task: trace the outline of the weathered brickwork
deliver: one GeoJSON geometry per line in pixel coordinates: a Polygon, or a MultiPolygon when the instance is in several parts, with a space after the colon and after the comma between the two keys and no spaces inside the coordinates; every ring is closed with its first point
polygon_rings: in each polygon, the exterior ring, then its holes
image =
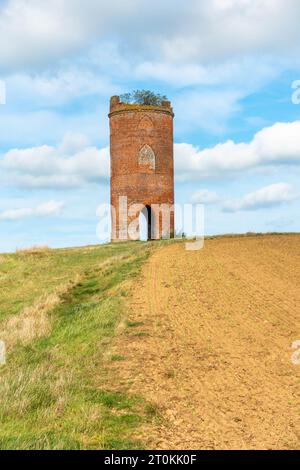
{"type": "Polygon", "coordinates": [[[128,224],[137,217],[136,213],[121,217],[119,209],[119,197],[127,197],[127,212],[133,204],[140,204],[144,206],[152,206],[152,237],[157,239],[167,235],[167,230],[174,234],[174,216],[171,211],[170,228],[166,225],[157,205],[166,204],[171,208],[174,203],[174,172],[173,149],[173,111],[169,102],[165,102],[160,106],[130,105],[121,103],[118,97],[112,97],[110,105],[110,136],[111,158],[111,203],[116,212],[116,217],[112,217],[112,240],[117,241],[122,238],[121,233],[124,223],[128,224]],[[128,218],[124,222],[124,217],[128,218]]]}

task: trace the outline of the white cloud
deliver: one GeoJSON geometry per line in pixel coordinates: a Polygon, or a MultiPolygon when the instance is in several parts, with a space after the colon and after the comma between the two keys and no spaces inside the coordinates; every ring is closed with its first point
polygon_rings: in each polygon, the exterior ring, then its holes
{"type": "Polygon", "coordinates": [[[213,204],[219,201],[219,198],[216,192],[210,191],[206,189],[196,191],[191,197],[192,203],[207,204],[213,204]]]}
{"type": "Polygon", "coordinates": [[[242,88],[248,92],[255,89],[271,79],[276,75],[283,64],[268,57],[259,58],[250,56],[233,60],[227,60],[215,63],[201,64],[195,62],[185,63],[156,62],[147,61],[138,64],[133,71],[135,77],[139,79],[152,79],[161,81],[177,87],[184,87],[197,85],[212,86],[220,85],[224,86],[228,86],[232,89],[238,88],[242,88]],[[249,72],[255,68],[256,72],[254,76],[249,72]]]}
{"type": "Polygon", "coordinates": [[[284,183],[276,183],[278,184],[273,184],[260,189],[254,192],[249,193],[242,198],[237,200],[226,201],[223,207],[223,211],[227,212],[246,211],[256,210],[264,208],[268,208],[280,205],[281,204],[289,202],[298,198],[300,194],[296,194],[291,185],[284,183]]]}
{"type": "Polygon", "coordinates": [[[65,202],[52,200],[45,203],[41,204],[36,207],[32,208],[24,208],[7,210],[0,213],[0,220],[5,221],[15,221],[31,217],[47,217],[56,216],[60,214],[65,204],[65,202]]]}
{"type": "Polygon", "coordinates": [[[112,0],[108,2],[99,2],[99,0],[50,0],[46,2],[39,0],[8,0],[0,9],[0,48],[1,64],[3,68],[17,69],[29,67],[44,66],[82,50],[94,41],[112,37],[124,45],[123,50],[136,54],[141,57],[151,57],[172,62],[201,60],[207,62],[223,60],[233,56],[237,57],[258,52],[276,54],[282,52],[289,53],[296,50],[300,35],[298,22],[300,7],[298,0],[214,0],[208,2],[200,2],[196,0],[185,2],[177,2],[175,8],[173,0],[152,0],[112,0]]]}
{"type": "Polygon", "coordinates": [[[79,64],[75,65],[65,64],[65,67],[51,72],[36,74],[14,74],[7,79],[9,94],[9,103],[15,102],[19,106],[23,104],[28,104],[32,107],[38,106],[40,109],[46,106],[49,108],[65,104],[72,100],[91,95],[105,96],[118,92],[119,88],[112,84],[109,78],[98,70],[92,70],[92,64],[79,64]]]}
{"type": "Polygon", "coordinates": [[[71,53],[82,50],[92,39],[103,34],[114,21],[114,12],[117,7],[121,15],[127,6],[127,12],[131,12],[129,2],[123,2],[119,0],[113,0],[112,4],[106,5],[95,0],[87,0],[84,4],[78,0],[50,0],[46,2],[39,0],[9,0],[0,10],[0,32],[1,42],[0,47],[1,65],[10,69],[19,69],[28,67],[43,66],[62,58],[71,53]],[[98,23],[98,31],[96,27],[98,23]]]}
{"type": "Polygon", "coordinates": [[[201,150],[189,144],[184,143],[175,145],[175,161],[177,177],[179,181],[192,180],[199,180],[244,172],[247,170],[260,169],[282,165],[300,165],[300,121],[286,123],[277,123],[270,127],[265,128],[256,134],[250,143],[236,143],[231,140],[213,147],[201,150]]]}
{"type": "Polygon", "coordinates": [[[268,53],[277,53],[281,51],[296,52],[295,41],[298,36],[296,15],[299,19],[300,4],[297,0],[214,0],[210,2],[195,2],[192,8],[187,1],[186,5],[190,10],[190,16],[182,15],[183,26],[176,33],[170,36],[161,36],[160,45],[163,49],[166,57],[173,61],[199,59],[203,61],[217,61],[234,56],[241,56],[255,52],[268,53]]]}
{"type": "Polygon", "coordinates": [[[226,130],[227,122],[232,115],[240,109],[238,102],[243,95],[239,90],[224,90],[216,89],[202,92],[190,91],[184,92],[176,97],[173,101],[173,105],[176,113],[176,118],[175,125],[177,130],[184,132],[194,131],[200,128],[208,132],[215,134],[223,134],[226,130]]]}
{"type": "MultiPolygon", "coordinates": [[[[271,169],[280,166],[300,166],[300,120],[289,123],[277,123],[258,132],[250,143],[235,143],[231,140],[213,147],[201,150],[188,143],[175,144],[175,175],[178,181],[194,181],[239,174],[243,174],[247,171],[271,169]]],[[[78,187],[90,183],[98,183],[109,180],[110,170],[110,156],[109,147],[99,149],[94,146],[90,146],[85,136],[78,134],[67,134],[63,142],[56,147],[47,145],[25,149],[13,149],[6,153],[0,161],[3,175],[3,182],[12,182],[18,185],[31,188],[69,188],[78,187]]]]}
{"type": "Polygon", "coordinates": [[[16,102],[16,107],[12,111],[7,105],[0,114],[0,153],[2,148],[27,148],[40,145],[46,142],[60,142],[65,134],[71,131],[75,134],[83,134],[87,135],[90,141],[98,142],[100,137],[102,141],[107,142],[109,138],[108,118],[109,100],[104,105],[101,101],[99,106],[91,109],[88,107],[78,111],[71,109],[69,112],[64,109],[54,110],[45,110],[19,109],[16,102]]]}
{"type": "Polygon", "coordinates": [[[176,112],[176,131],[180,138],[187,132],[200,129],[220,135],[228,130],[229,119],[242,108],[241,100],[276,76],[288,63],[295,67],[296,57],[290,54],[300,38],[300,29],[294,25],[300,8],[298,0],[282,0],[222,1],[200,2],[196,0],[175,3],[170,0],[148,2],[144,0],[113,0],[109,2],[70,0],[7,0],[0,9],[0,73],[6,79],[9,105],[0,119],[1,136],[0,144],[5,147],[33,145],[38,134],[38,142],[56,141],[68,129],[95,135],[95,124],[91,123],[91,112],[101,115],[102,126],[107,113],[107,107],[102,101],[110,95],[123,92],[124,83],[141,82],[156,80],[167,83],[176,112]],[[72,102],[76,105],[56,114],[52,110],[72,102]],[[80,97],[87,97],[84,109],[77,105],[80,97]],[[179,95],[174,89],[193,87],[193,92],[186,90],[179,95]],[[92,101],[87,98],[92,95],[98,96],[92,101]]]}
{"type": "Polygon", "coordinates": [[[60,189],[77,187],[87,183],[95,182],[99,183],[109,177],[109,148],[99,150],[95,147],[89,146],[84,136],[78,135],[68,134],[60,145],[56,147],[46,145],[27,149],[14,149],[5,154],[1,162],[1,166],[7,173],[9,177],[14,183],[25,187],[38,188],[55,188],[60,189]]]}
{"type": "MultiPolygon", "coordinates": [[[[229,119],[242,109],[242,100],[260,89],[278,76],[284,68],[289,68],[288,60],[268,57],[246,57],[218,62],[213,62],[206,64],[193,62],[187,63],[183,61],[179,63],[150,61],[138,64],[133,70],[132,75],[139,80],[148,80],[169,85],[167,90],[182,89],[172,99],[176,117],[175,125],[177,134],[181,134],[199,129],[219,135],[228,131],[229,119]]],[[[292,67],[296,66],[294,61],[292,67]]]]}

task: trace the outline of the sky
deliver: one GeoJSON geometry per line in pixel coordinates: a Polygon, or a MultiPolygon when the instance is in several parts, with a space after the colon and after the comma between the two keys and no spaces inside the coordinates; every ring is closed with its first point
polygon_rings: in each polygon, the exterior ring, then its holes
{"type": "Polygon", "coordinates": [[[166,95],[172,102],[175,114],[175,195],[177,203],[205,204],[205,234],[284,231],[293,232],[300,231],[300,190],[299,186],[300,166],[300,0],[163,0],[84,0],[0,0],[0,253],[36,245],[47,245],[51,247],[77,246],[99,243],[97,208],[100,204],[109,203],[109,141],[108,114],[110,96],[138,89],[149,89],[166,95]]]}

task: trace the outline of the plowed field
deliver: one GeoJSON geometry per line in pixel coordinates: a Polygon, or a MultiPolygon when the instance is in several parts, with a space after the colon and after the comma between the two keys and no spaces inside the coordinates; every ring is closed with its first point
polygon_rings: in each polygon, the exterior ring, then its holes
{"type": "Polygon", "coordinates": [[[114,348],[126,359],[115,364],[116,372],[123,383],[128,385],[130,392],[139,394],[152,403],[154,412],[160,417],[142,429],[137,437],[143,440],[148,448],[165,449],[286,449],[299,448],[300,434],[300,366],[292,363],[292,343],[300,338],[300,236],[292,235],[281,236],[224,237],[207,240],[203,251],[187,252],[183,244],[171,245],[156,251],[144,266],[141,277],[136,283],[130,307],[130,321],[134,327],[129,334],[120,334],[114,348]]]}

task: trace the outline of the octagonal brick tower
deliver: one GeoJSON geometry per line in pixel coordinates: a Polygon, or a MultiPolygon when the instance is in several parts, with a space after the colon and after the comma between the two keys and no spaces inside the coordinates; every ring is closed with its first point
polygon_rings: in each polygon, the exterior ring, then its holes
{"type": "MultiPolygon", "coordinates": [[[[161,106],[151,106],[122,103],[117,95],[110,100],[110,140],[111,162],[111,204],[115,213],[112,217],[112,241],[119,241],[133,238],[128,235],[128,227],[133,220],[138,218],[138,213],[142,211],[148,221],[148,239],[158,239],[174,235],[174,215],[173,211],[174,199],[174,170],[173,147],[173,122],[174,114],[170,101],[164,101],[161,106]],[[163,215],[165,208],[169,208],[170,212],[169,222],[163,215]],[[142,205],[130,214],[130,208],[137,204],[142,205]]],[[[136,233],[136,238],[139,239],[139,227],[137,222],[136,233]]]]}

